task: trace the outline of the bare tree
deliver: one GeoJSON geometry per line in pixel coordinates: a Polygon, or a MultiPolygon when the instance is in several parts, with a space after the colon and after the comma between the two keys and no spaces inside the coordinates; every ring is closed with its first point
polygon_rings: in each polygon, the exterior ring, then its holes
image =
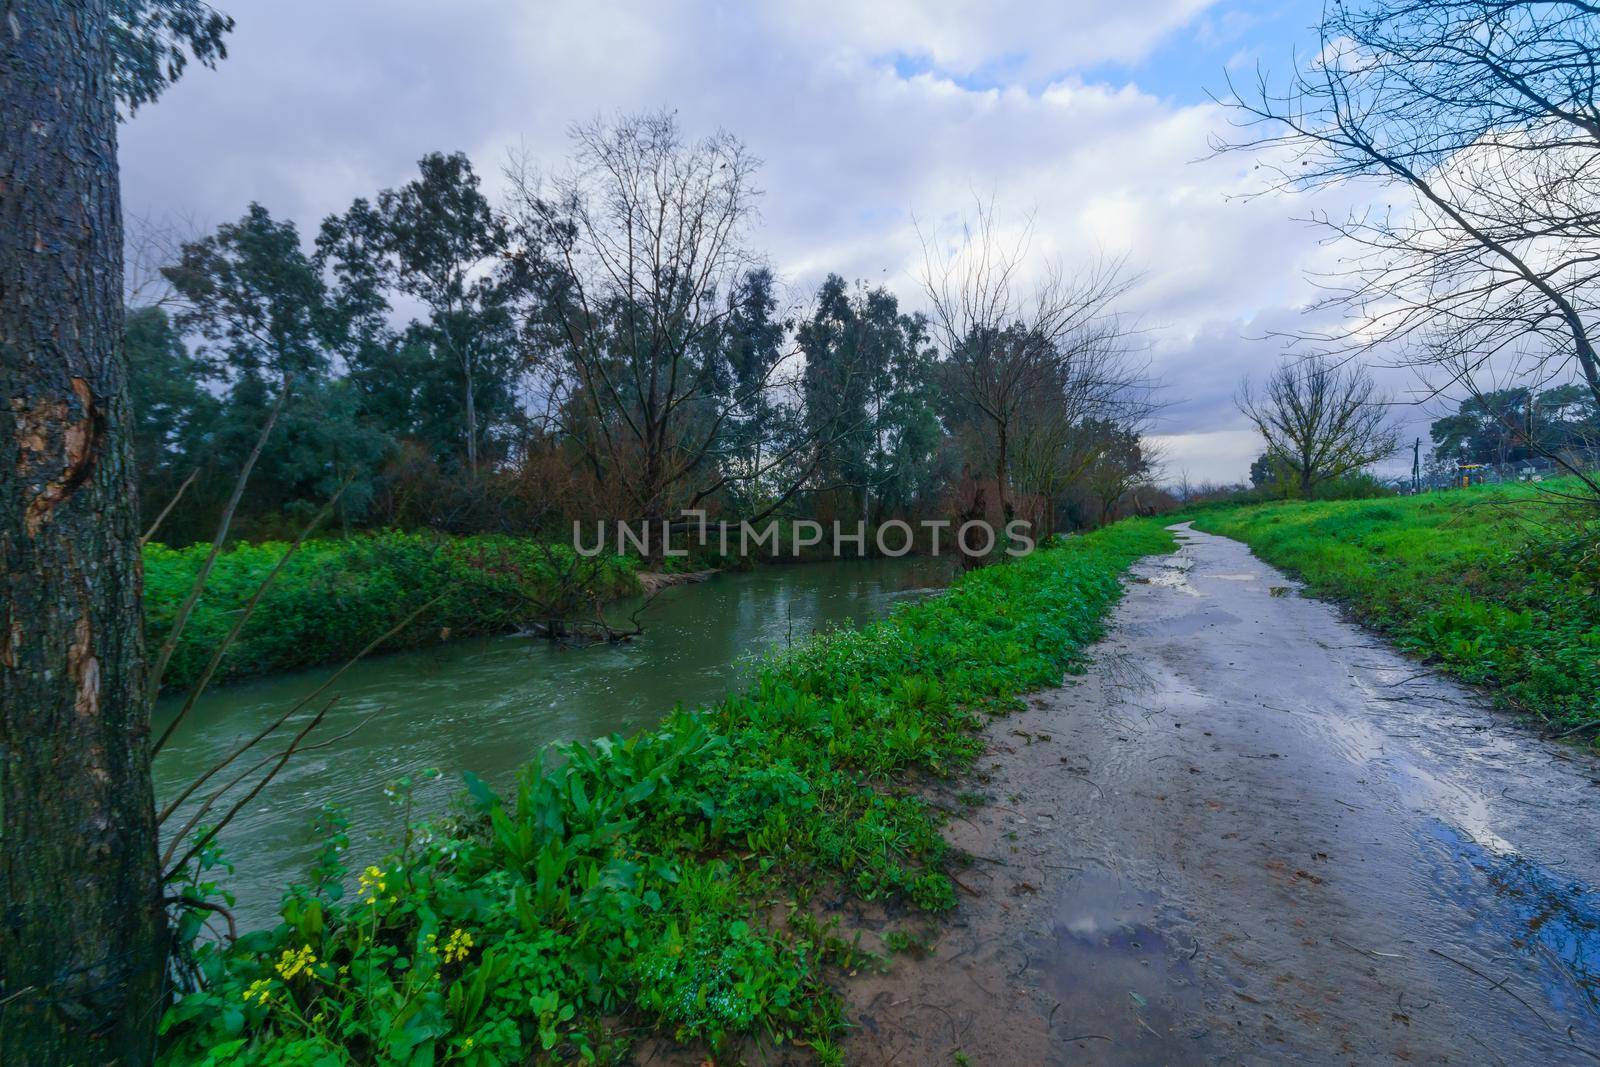
{"type": "Polygon", "coordinates": [[[1240,408],[1264,437],[1268,452],[1278,457],[1297,481],[1302,495],[1309,497],[1317,484],[1358,471],[1395,453],[1399,446],[1398,434],[1389,424],[1385,398],[1370,373],[1357,363],[1338,361],[1322,354],[1283,360],[1258,390],[1246,377],[1237,400],[1240,408]]]}
{"type": "MultiPolygon", "coordinates": [[[[1356,355],[1383,349],[1419,371],[1430,392],[1485,393],[1480,374],[1553,385],[1577,377],[1600,403],[1600,366],[1595,335],[1600,301],[1600,71],[1600,7],[1578,0],[1373,0],[1325,8],[1317,56],[1282,89],[1260,77],[1248,94],[1230,93],[1247,137],[1218,147],[1257,152],[1279,188],[1310,189],[1367,181],[1408,194],[1399,205],[1363,210],[1344,218],[1316,215],[1349,252],[1340,269],[1322,280],[1328,295],[1319,307],[1342,309],[1353,322],[1338,339],[1356,355]]],[[[1570,465],[1598,496],[1600,482],[1570,465]]]]}
{"type": "Polygon", "coordinates": [[[797,449],[769,451],[762,470],[732,472],[716,462],[726,426],[737,413],[755,407],[754,394],[779,388],[783,358],[774,358],[729,388],[725,351],[739,287],[761,264],[745,243],[759,193],[753,181],[759,163],[734,136],[723,131],[693,143],[685,140],[672,113],[659,112],[575,126],[576,162],[570,173],[545,185],[525,166],[511,171],[518,222],[528,250],[541,250],[539,297],[531,316],[541,349],[556,357],[565,372],[548,380],[562,390],[556,410],[564,433],[583,448],[593,469],[623,486],[636,516],[654,525],[684,506],[694,506],[733,478],[758,478],[794,458],[797,449]]]}
{"type": "MultiPolygon", "coordinates": [[[[921,234],[923,249],[922,283],[929,303],[931,328],[942,353],[948,392],[989,430],[992,468],[1002,514],[1009,522],[1015,506],[1007,491],[1019,436],[1029,411],[1049,410],[1057,432],[1071,427],[1124,389],[1132,378],[1125,357],[1134,331],[1114,305],[1136,282],[1119,260],[1101,261],[1071,276],[1057,263],[1038,264],[1039,280],[1029,283],[1031,221],[1008,241],[991,204],[979,201],[973,218],[963,223],[960,241],[952,248],[940,247],[936,233],[921,234]],[[1040,407],[1040,394],[1051,393],[1051,402],[1040,407]]],[[[1051,453],[1048,442],[1034,442],[1029,451],[1036,456],[1051,453]]]]}

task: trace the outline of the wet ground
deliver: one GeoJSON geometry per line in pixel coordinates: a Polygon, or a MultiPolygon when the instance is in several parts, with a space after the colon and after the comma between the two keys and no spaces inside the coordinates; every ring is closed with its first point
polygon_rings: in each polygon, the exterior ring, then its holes
{"type": "Polygon", "coordinates": [[[851,983],[852,1013],[862,1023],[847,1049],[850,1062],[920,1064],[1084,1064],[1585,1064],[1600,1059],[1600,760],[1542,739],[1382,645],[1232,541],[1182,529],[1180,553],[1143,561],[1087,676],[1035,698],[1027,712],[997,722],[976,789],[990,802],[969,810],[954,789],[940,801],[958,812],[948,836],[974,859],[959,875],[962,903],[923,959],[899,955],[890,974],[851,983]]]}

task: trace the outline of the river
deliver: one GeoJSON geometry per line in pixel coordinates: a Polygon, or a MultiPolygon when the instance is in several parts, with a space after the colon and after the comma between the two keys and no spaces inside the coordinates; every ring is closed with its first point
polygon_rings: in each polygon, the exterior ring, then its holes
{"type": "MultiPolygon", "coordinates": [[[[650,726],[675,705],[700,706],[741,685],[753,657],[823,628],[864,623],[947,583],[950,560],[918,558],[768,566],[665,589],[645,611],[643,636],[629,642],[565,648],[518,636],[463,640],[416,651],[373,656],[350,669],[329,692],[340,696],[316,735],[326,739],[360,728],[332,745],[299,755],[221,834],[224,858],[236,868],[220,881],[237,896],[236,913],[244,929],[271,923],[284,886],[303,875],[317,848],[310,823],[324,803],[337,803],[351,820],[351,866],[375,860],[398,833],[400,820],[384,786],[433,767],[442,775],[414,792],[417,815],[446,810],[469,769],[498,787],[510,781],[515,769],[549,742],[589,739],[650,726]]],[[[335,667],[270,676],[208,691],[155,762],[157,799],[164,803],[238,744],[327,680],[335,667]]],[[[165,698],[155,710],[158,735],[177,709],[177,698],[165,698]]],[[[293,723],[280,730],[287,742],[293,723]]]]}

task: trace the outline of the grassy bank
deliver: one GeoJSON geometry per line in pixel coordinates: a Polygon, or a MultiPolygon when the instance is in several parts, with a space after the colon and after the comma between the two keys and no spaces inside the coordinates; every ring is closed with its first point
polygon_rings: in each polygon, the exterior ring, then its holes
{"type": "Polygon", "coordinates": [[[699,712],[677,711],[650,732],[559,750],[560,759],[531,762],[504,796],[470,777],[461,819],[409,838],[405,848],[362,871],[354,899],[345,896],[338,824],[325,817],[329,845],[320,864],[285,895],[280,926],[246,935],[229,950],[201,945],[194,960],[206,983],[173,1006],[163,1025],[166,1060],[173,1063],[503,1063],[578,1058],[617,1061],[646,1034],[716,1049],[806,1043],[821,1062],[838,1062],[834,1041],[846,1025],[832,982],[864,960],[816,919],[814,904],[848,894],[905,911],[940,911],[955,903],[937,816],[916,794],[918,780],[967,768],[982,748],[977,729],[1028,690],[1052,684],[1076,665],[1120,591],[1118,576],[1137,557],[1171,547],[1156,523],[1125,523],[1018,561],[970,573],[944,595],[898,609],[881,623],[811,638],[761,664],[749,688],[699,712]]]}
{"type": "Polygon", "coordinates": [[[1198,529],[1240,539],[1263,559],[1304,579],[1314,594],[1336,599],[1397,643],[1465,681],[1486,687],[1510,706],[1541,719],[1557,732],[1595,737],[1590,727],[1600,725],[1600,561],[1595,528],[1556,513],[1536,487],[1503,485],[1379,500],[1266,504],[1195,511],[1198,529]]]}
{"type": "MultiPolygon", "coordinates": [[[[570,549],[504,536],[451,537],[394,532],[306,542],[281,570],[220,666],[218,681],[348,659],[422,605],[438,599],[411,625],[385,642],[385,649],[416,647],[454,636],[503,633],[534,617],[533,607],[551,602],[559,593],[583,601],[591,592],[607,599],[635,591],[634,562],[613,557],[585,565],[577,585],[558,579],[573,559],[570,549]]],[[[202,598],[188,621],[164,681],[168,687],[183,688],[195,680],[252,595],[289,548],[282,542],[237,545],[218,557],[202,598]]],[[[204,544],[177,550],[152,543],[144,551],[146,628],[152,648],[163,640],[209,549],[204,544]]]]}

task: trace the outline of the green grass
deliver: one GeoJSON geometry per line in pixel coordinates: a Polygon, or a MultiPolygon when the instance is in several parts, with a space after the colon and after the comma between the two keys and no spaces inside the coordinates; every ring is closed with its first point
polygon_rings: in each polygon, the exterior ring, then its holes
{"type": "MultiPolygon", "coordinates": [[[[421,606],[438,598],[416,621],[386,642],[385,649],[415,647],[454,637],[508,632],[529,619],[530,604],[550,600],[560,584],[553,576],[572,559],[571,549],[508,536],[449,537],[429,534],[391,532],[305,542],[281,571],[221,663],[217,682],[348,659],[421,606]]],[[[184,688],[196,679],[250,597],[288,549],[284,542],[236,545],[219,556],[163,680],[168,688],[184,688]]],[[[146,633],[151,648],[161,644],[207,553],[205,544],[177,550],[151,543],[144,551],[146,633]]],[[[636,590],[635,561],[612,557],[584,565],[580,581],[562,593],[581,602],[591,593],[607,600],[636,590]]]]}
{"type": "MultiPolygon", "coordinates": [[[[353,899],[345,894],[341,824],[324,815],[324,855],[304,881],[285,892],[279,926],[245,935],[231,948],[199,943],[190,961],[204,984],[178,1000],[163,1022],[163,1056],[168,1063],[515,1063],[584,1058],[616,1063],[641,1034],[654,1033],[711,1051],[772,1058],[774,1046],[807,1045],[820,1063],[836,1063],[846,1022],[836,984],[865,957],[818,915],[841,895],[883,902],[896,912],[937,913],[954,905],[939,814],[919,796],[918,783],[967,769],[982,749],[981,726],[1020,705],[1019,696],[1076,670],[1120,591],[1119,576],[1135,558],[1172,547],[1158,522],[1125,523],[1022,559],[967,574],[946,594],[900,608],[879,624],[812,637],[760,664],[748,689],[700,711],[678,710],[649,732],[560,749],[528,765],[503,796],[470,775],[461,818],[414,833],[396,853],[366,868],[353,899]]],[[[202,871],[186,893],[209,894],[202,871]]]]}
{"type": "Polygon", "coordinates": [[[1304,579],[1313,594],[1338,600],[1401,646],[1467,682],[1485,687],[1506,705],[1540,719],[1556,732],[1594,737],[1588,728],[1600,722],[1600,560],[1595,525],[1553,507],[1549,497],[1533,486],[1497,486],[1377,500],[1294,502],[1196,510],[1196,528],[1242,540],[1261,558],[1304,579]]]}

